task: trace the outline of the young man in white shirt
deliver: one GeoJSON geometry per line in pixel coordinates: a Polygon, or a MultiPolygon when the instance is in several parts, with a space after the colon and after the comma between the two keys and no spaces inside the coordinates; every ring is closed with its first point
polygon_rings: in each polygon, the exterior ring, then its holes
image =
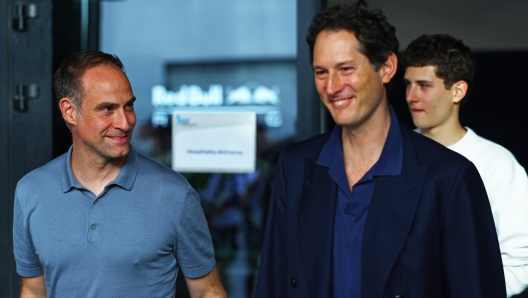
{"type": "Polygon", "coordinates": [[[528,287],[528,179],[524,169],[507,149],[479,136],[469,128],[461,125],[459,119],[460,106],[471,90],[475,69],[475,63],[471,49],[450,35],[424,35],[411,42],[403,54],[401,60],[405,69],[406,99],[417,131],[467,158],[474,163],[480,174],[488,194],[498,236],[501,252],[508,297],[521,292],[528,287]]]}

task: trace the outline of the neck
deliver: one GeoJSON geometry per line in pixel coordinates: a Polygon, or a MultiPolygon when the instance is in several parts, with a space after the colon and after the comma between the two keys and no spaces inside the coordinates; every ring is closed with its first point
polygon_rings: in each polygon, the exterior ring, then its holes
{"type": "Polygon", "coordinates": [[[79,182],[86,188],[93,192],[97,196],[102,192],[105,186],[117,177],[121,170],[125,161],[126,157],[115,159],[107,159],[94,157],[81,151],[75,149],[75,144],[71,156],[71,168],[74,175],[79,182]]]}
{"type": "Polygon", "coordinates": [[[343,145],[343,155],[345,164],[345,168],[350,188],[379,160],[389,131],[391,120],[390,112],[387,105],[386,105],[374,112],[378,114],[372,117],[358,129],[352,129],[343,127],[342,137],[343,145]]]}
{"type": "Polygon", "coordinates": [[[342,136],[343,146],[346,147],[354,148],[359,151],[364,151],[371,152],[375,147],[380,153],[383,147],[390,127],[391,117],[388,104],[384,101],[380,107],[376,109],[369,119],[358,127],[343,127],[342,136]]]}
{"type": "Polygon", "coordinates": [[[420,134],[426,136],[447,147],[452,145],[456,143],[462,139],[466,133],[466,130],[462,127],[458,121],[451,125],[447,125],[430,128],[420,128],[420,134]]]}

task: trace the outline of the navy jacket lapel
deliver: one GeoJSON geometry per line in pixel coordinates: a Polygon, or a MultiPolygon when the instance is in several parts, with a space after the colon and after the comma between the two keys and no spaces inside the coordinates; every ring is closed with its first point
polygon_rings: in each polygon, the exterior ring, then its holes
{"type": "Polygon", "coordinates": [[[373,197],[365,229],[363,241],[363,265],[362,281],[363,297],[381,297],[390,271],[398,256],[403,246],[411,227],[416,209],[420,198],[421,190],[428,166],[425,165],[406,175],[379,177],[373,197]]]}
{"type": "Polygon", "coordinates": [[[391,269],[396,261],[411,228],[428,168],[428,164],[421,165],[417,157],[412,139],[409,133],[415,133],[402,127],[403,147],[403,156],[402,175],[378,177],[370,208],[363,239],[362,280],[363,297],[382,297],[385,286],[391,269]]]}
{"type": "Polygon", "coordinates": [[[317,165],[312,161],[306,159],[305,166],[305,172],[303,189],[299,214],[299,244],[301,257],[310,292],[315,297],[331,297],[332,291],[332,268],[334,216],[335,212],[337,193],[337,186],[328,173],[329,168],[324,166],[317,165]]]}

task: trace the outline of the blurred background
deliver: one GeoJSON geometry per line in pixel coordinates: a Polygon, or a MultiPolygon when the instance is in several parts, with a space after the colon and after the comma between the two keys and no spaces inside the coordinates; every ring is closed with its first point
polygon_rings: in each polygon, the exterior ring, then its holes
{"type": "MultiPolygon", "coordinates": [[[[331,129],[334,123],[319,102],[314,86],[308,51],[304,38],[312,17],[325,6],[346,1],[302,0],[154,0],[38,0],[32,1],[0,0],[0,297],[18,297],[19,283],[12,255],[12,222],[13,196],[17,181],[29,171],[66,152],[71,144],[71,137],[53,98],[52,77],[62,59],[77,51],[99,50],[118,55],[124,64],[136,98],[137,123],[132,145],[138,151],[171,167],[171,114],[175,111],[219,111],[228,112],[251,111],[257,113],[257,165],[254,173],[182,173],[199,192],[212,236],[223,283],[230,297],[251,297],[258,268],[263,231],[277,157],[285,146],[331,129]],[[166,101],[170,96],[177,97],[177,101],[166,101]]],[[[528,137],[525,131],[528,100],[524,87],[528,78],[524,70],[528,68],[528,22],[524,19],[528,8],[528,0],[483,1],[467,0],[424,1],[412,0],[376,0],[369,2],[371,7],[381,8],[396,28],[401,50],[412,40],[423,34],[446,33],[461,39],[474,50],[477,61],[475,91],[471,100],[461,113],[462,124],[470,127],[482,136],[509,148],[525,168],[528,164],[528,137]]],[[[401,68],[390,89],[390,101],[400,118],[412,128],[412,122],[405,101],[405,90],[401,68]]],[[[189,297],[180,273],[176,297],[189,297]]]]}

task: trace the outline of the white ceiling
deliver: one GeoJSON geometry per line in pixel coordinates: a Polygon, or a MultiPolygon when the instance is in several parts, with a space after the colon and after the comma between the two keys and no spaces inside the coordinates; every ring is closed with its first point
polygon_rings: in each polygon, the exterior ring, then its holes
{"type": "MultiPolygon", "coordinates": [[[[528,0],[502,0],[498,1],[488,0],[454,0],[434,1],[412,0],[372,0],[368,1],[370,8],[380,8],[390,21],[396,28],[401,50],[405,48],[410,41],[423,34],[429,34],[442,33],[449,34],[461,39],[475,51],[522,50],[528,50],[528,0]]],[[[328,5],[339,3],[349,3],[349,1],[339,0],[328,0],[328,5]]]]}

